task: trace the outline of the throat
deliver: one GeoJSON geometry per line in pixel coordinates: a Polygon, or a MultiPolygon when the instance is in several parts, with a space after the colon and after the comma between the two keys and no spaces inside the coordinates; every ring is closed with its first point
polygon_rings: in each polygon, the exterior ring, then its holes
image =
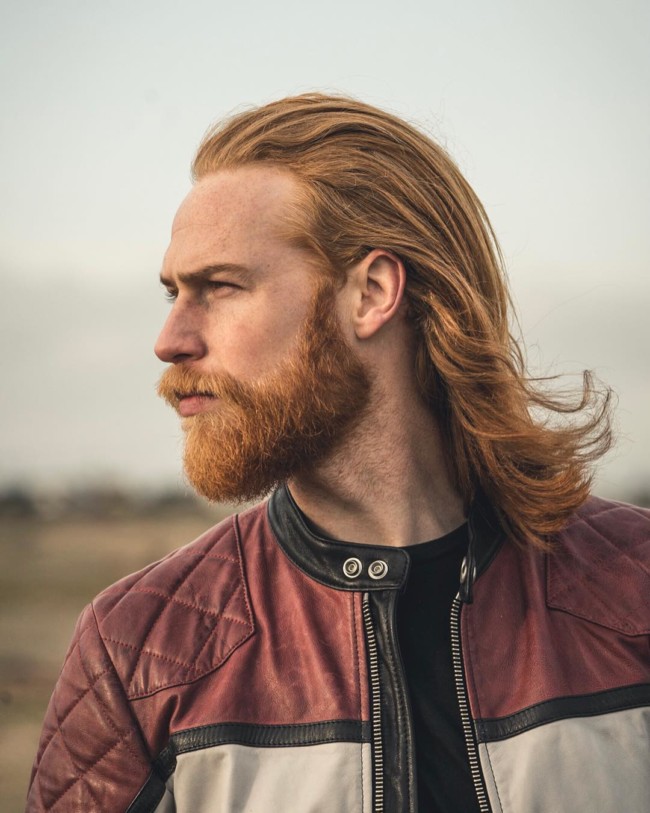
{"type": "Polygon", "coordinates": [[[355,436],[316,470],[302,473],[291,479],[289,486],[296,503],[315,526],[329,537],[358,543],[401,547],[441,537],[458,527],[466,520],[463,501],[453,486],[436,432],[425,443],[422,437],[415,443],[405,443],[405,438],[393,439],[384,436],[381,446],[374,438],[370,443],[355,436]]]}

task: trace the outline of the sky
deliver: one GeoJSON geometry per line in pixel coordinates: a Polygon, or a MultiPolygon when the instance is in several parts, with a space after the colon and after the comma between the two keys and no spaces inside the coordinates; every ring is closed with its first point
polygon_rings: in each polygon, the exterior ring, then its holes
{"type": "Polygon", "coordinates": [[[151,350],[168,308],[157,280],[175,209],[190,188],[189,164],[208,125],[236,111],[294,93],[316,90],[351,94],[406,118],[447,148],[482,199],[501,243],[533,371],[562,374],[591,368],[617,392],[619,444],[601,468],[596,489],[614,498],[650,488],[650,329],[647,311],[650,303],[650,101],[650,5],[635,0],[558,2],[405,0],[398,4],[377,0],[224,4],[191,0],[185,2],[0,0],[0,178],[0,241],[2,377],[0,400],[0,488],[22,483],[47,488],[107,481],[122,487],[153,488],[181,485],[181,437],[176,417],[154,394],[162,367],[151,350]]]}

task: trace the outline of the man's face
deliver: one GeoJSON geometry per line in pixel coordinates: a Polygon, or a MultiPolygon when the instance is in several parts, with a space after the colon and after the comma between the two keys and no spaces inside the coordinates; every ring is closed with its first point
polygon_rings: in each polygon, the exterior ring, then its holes
{"type": "Polygon", "coordinates": [[[343,338],[336,317],[336,294],[331,283],[313,269],[313,260],[282,237],[282,224],[297,188],[292,176],[271,168],[249,167],[215,173],[199,182],[181,206],[175,220],[161,278],[173,298],[172,311],[155,346],[158,357],[172,364],[161,379],[159,392],[181,414],[186,435],[185,468],[191,482],[199,492],[214,500],[251,499],[262,495],[277,484],[321,463],[360,418],[368,402],[369,382],[364,369],[343,338]]]}

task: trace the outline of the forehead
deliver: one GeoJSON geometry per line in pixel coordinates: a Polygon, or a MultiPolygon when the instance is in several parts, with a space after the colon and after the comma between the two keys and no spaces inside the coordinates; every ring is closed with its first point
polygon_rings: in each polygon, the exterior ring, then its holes
{"type": "MultiPolygon", "coordinates": [[[[171,242],[164,264],[179,260],[184,265],[215,260],[202,256],[207,253],[250,253],[257,247],[268,251],[274,243],[281,243],[298,189],[297,181],[287,172],[269,167],[241,167],[236,169],[220,170],[199,180],[182,203],[173,221],[171,242]]],[[[245,261],[243,257],[224,256],[217,259],[226,262],[245,261]]]]}

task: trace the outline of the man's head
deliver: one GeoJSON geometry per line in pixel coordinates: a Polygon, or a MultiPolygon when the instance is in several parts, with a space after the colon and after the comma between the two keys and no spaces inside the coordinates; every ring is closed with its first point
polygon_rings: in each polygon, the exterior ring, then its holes
{"type": "MultiPolygon", "coordinates": [[[[583,427],[552,428],[534,418],[531,407],[566,413],[568,407],[537,391],[525,376],[521,353],[508,327],[509,297],[494,236],[479,200],[445,151],[402,120],[354,100],[315,94],[285,99],[239,115],[207,134],[192,167],[197,186],[188,200],[195,207],[194,225],[186,226],[182,206],[165,266],[175,269],[175,243],[213,241],[228,262],[227,241],[233,232],[252,248],[261,244],[255,215],[242,230],[236,199],[225,228],[216,229],[208,211],[220,218],[221,205],[201,198],[202,193],[244,173],[255,173],[259,183],[257,202],[260,224],[275,212],[272,233],[286,254],[283,270],[285,321],[269,333],[267,345],[262,342],[266,311],[231,325],[230,287],[215,294],[222,316],[209,316],[208,297],[195,296],[192,319],[223,335],[223,341],[241,351],[239,369],[223,369],[241,379],[251,371],[269,371],[271,358],[284,364],[296,335],[304,333],[316,282],[306,286],[304,280],[329,279],[342,291],[358,272],[381,266],[386,296],[375,312],[377,324],[349,327],[355,320],[339,319],[337,329],[358,358],[365,348],[363,331],[376,338],[404,321],[414,338],[411,376],[439,423],[455,485],[468,504],[478,488],[487,493],[511,526],[536,538],[552,530],[586,497],[589,481],[584,462],[598,455],[609,438],[606,417],[599,413],[583,427]],[[268,197],[273,194],[272,177],[292,187],[280,211],[268,197]]],[[[201,342],[158,353],[182,369],[195,368],[201,342]]],[[[178,286],[177,314],[191,301],[178,286]]],[[[192,267],[214,262],[198,253],[192,267]]],[[[184,258],[172,275],[188,269],[184,258]]],[[[400,331],[399,341],[409,341],[408,331],[400,331]]],[[[331,307],[341,316],[338,297],[331,307]]]]}
{"type": "Polygon", "coordinates": [[[190,481],[201,494],[216,500],[253,499],[305,469],[319,464],[360,420],[368,403],[370,384],[366,370],[344,338],[336,317],[337,301],[334,280],[318,272],[310,253],[291,245],[283,233],[296,198],[296,181],[286,172],[263,166],[220,170],[197,182],[177,213],[161,277],[174,306],[155,348],[160,358],[172,364],[162,377],[158,392],[183,416],[186,433],[185,466],[190,481]]]}
{"type": "MultiPolygon", "coordinates": [[[[285,221],[285,233],[295,247],[307,252],[324,272],[342,284],[350,270],[373,250],[380,248],[399,258],[406,268],[406,300],[417,343],[414,371],[422,396],[443,422],[446,436],[458,443],[463,425],[475,423],[475,383],[467,374],[479,370],[481,376],[497,376],[511,364],[511,344],[507,319],[508,295],[491,229],[479,200],[446,152],[410,125],[391,115],[351,99],[308,95],[286,99],[240,115],[208,134],[194,159],[193,174],[200,181],[216,172],[235,167],[267,166],[289,171],[298,184],[295,205],[285,221]]],[[[455,475],[461,491],[469,496],[476,484],[471,448],[457,458],[455,475]]]]}

